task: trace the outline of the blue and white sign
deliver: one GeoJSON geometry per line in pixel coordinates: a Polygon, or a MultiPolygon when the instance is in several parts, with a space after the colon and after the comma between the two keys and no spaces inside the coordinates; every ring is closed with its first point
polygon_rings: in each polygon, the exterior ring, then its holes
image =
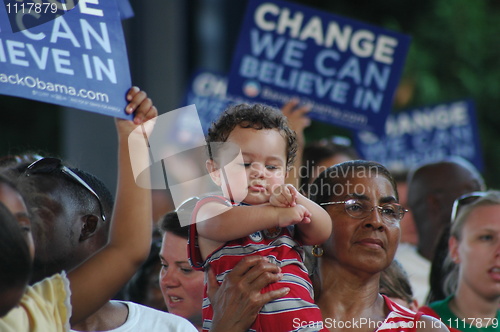
{"type": "Polygon", "coordinates": [[[312,104],[311,118],[347,128],[358,130],[362,129],[382,132],[385,120],[392,108],[393,96],[400,79],[410,42],[410,37],[377,27],[296,4],[275,0],[268,1],[250,0],[234,56],[228,81],[228,95],[231,99],[235,96],[244,98],[252,102],[261,102],[280,107],[293,97],[298,97],[303,104],[312,104]]]}
{"type": "Polygon", "coordinates": [[[460,156],[474,164],[480,170],[484,169],[474,104],[471,100],[463,100],[405,111],[391,115],[387,119],[385,127],[385,134],[381,138],[370,132],[358,132],[355,138],[357,148],[364,159],[378,161],[390,169],[409,169],[420,164],[438,161],[450,156],[460,156]]]}
{"type": "MultiPolygon", "coordinates": [[[[52,6],[27,7],[28,3],[22,1],[24,12],[12,12],[21,10],[20,3],[14,8],[15,1],[10,2],[11,6],[0,6],[0,17],[11,16],[15,14],[17,26],[10,31],[2,28],[0,32],[0,93],[95,112],[115,117],[132,118],[123,111],[126,105],[125,94],[131,86],[131,80],[126,48],[116,0],[79,0],[76,6],[63,14],[36,26],[33,19],[45,20],[52,6]]],[[[57,4],[62,6],[61,2],[51,0],[46,4],[57,4]]]]}
{"type": "Polygon", "coordinates": [[[223,75],[210,71],[200,70],[195,73],[191,79],[184,99],[182,105],[188,105],[195,104],[200,120],[201,125],[205,134],[207,134],[211,123],[218,119],[220,115],[232,102],[226,99],[227,85],[227,77],[223,75]]]}

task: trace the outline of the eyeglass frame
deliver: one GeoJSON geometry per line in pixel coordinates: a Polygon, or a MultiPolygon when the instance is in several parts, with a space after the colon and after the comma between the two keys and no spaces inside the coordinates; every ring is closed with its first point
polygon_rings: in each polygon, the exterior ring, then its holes
{"type": "Polygon", "coordinates": [[[456,219],[458,215],[459,209],[459,208],[473,203],[479,199],[488,195],[488,193],[483,191],[474,191],[460,196],[456,199],[454,200],[452,208],[450,222],[453,223],[456,219]],[[461,202],[469,198],[476,198],[476,199],[468,203],[464,204],[461,202]]]}
{"type": "Polygon", "coordinates": [[[24,174],[28,177],[33,174],[37,174],[35,168],[35,173],[29,172],[32,171],[40,162],[49,160],[57,163],[58,165],[54,170],[58,169],[64,174],[78,183],[90,192],[97,200],[99,207],[101,215],[102,220],[106,222],[106,218],[101,200],[98,194],[92,189],[88,183],[87,183],[79,176],[69,168],[67,166],[63,165],[61,160],[57,158],[49,157],[43,157],[33,162],[25,168],[24,174]]]}
{"type": "MultiPolygon", "coordinates": [[[[401,212],[399,214],[401,217],[394,222],[388,221],[392,224],[394,224],[401,221],[404,217],[405,213],[409,211],[400,204],[398,203],[385,203],[382,205],[377,205],[373,206],[369,209],[367,209],[363,210],[369,213],[365,216],[353,216],[347,209],[347,203],[352,201],[353,202],[359,202],[359,200],[355,199],[347,199],[349,200],[341,201],[329,202],[325,202],[318,204],[321,206],[328,205],[332,205],[343,204],[344,206],[344,211],[351,217],[357,219],[362,219],[367,217],[377,208],[379,212],[383,209],[385,205],[390,205],[388,204],[394,205],[400,208],[401,208],[401,212]]],[[[385,220],[386,220],[382,214],[381,217],[385,220]]]]}

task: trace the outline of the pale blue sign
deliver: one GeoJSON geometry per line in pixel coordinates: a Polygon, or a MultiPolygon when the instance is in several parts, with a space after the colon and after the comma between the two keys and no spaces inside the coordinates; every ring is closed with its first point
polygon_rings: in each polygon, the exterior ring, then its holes
{"type": "Polygon", "coordinates": [[[69,8],[57,1],[49,1],[70,10],[55,18],[48,13],[54,7],[48,6],[32,7],[28,12],[13,14],[14,6],[0,6],[0,17],[15,17],[17,26],[10,31],[4,30],[5,22],[0,33],[0,93],[94,112],[115,117],[130,118],[124,111],[126,104],[125,93],[132,86],[125,42],[122,29],[120,15],[116,0],[80,0],[73,7],[69,8]],[[38,25],[33,22],[39,19],[45,22],[38,25]]]}
{"type": "Polygon", "coordinates": [[[474,104],[472,100],[461,100],[452,102],[418,108],[400,112],[389,116],[385,124],[385,133],[379,136],[370,132],[359,132],[355,137],[356,147],[364,159],[377,161],[392,169],[410,169],[420,164],[438,161],[451,156],[458,156],[468,160],[480,170],[484,169],[474,104]]]}

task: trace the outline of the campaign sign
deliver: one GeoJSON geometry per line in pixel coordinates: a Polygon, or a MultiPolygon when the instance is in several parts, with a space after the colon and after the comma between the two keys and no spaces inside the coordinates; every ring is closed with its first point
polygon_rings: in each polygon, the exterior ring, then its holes
{"type": "Polygon", "coordinates": [[[223,75],[210,71],[200,70],[194,74],[189,83],[187,91],[183,101],[181,105],[188,105],[195,104],[203,131],[206,135],[208,132],[208,128],[233,101],[226,99],[227,83],[227,77],[223,75]]]}
{"type": "Polygon", "coordinates": [[[411,39],[407,36],[363,23],[291,3],[275,0],[270,1],[250,0],[234,56],[229,77],[228,92],[229,97],[240,96],[254,102],[261,102],[280,107],[293,97],[298,97],[301,101],[312,105],[311,118],[347,128],[383,131],[383,124],[391,109],[395,90],[399,82],[411,39]]]}
{"type": "Polygon", "coordinates": [[[359,132],[355,135],[356,147],[364,159],[378,161],[390,169],[409,169],[420,164],[438,161],[451,156],[460,156],[474,164],[479,170],[483,170],[483,163],[476,118],[474,104],[471,100],[463,100],[405,111],[390,115],[387,119],[385,126],[385,134],[381,137],[369,132],[359,132]]]}
{"type": "MultiPolygon", "coordinates": [[[[0,93],[95,112],[115,117],[132,118],[123,111],[126,105],[125,94],[131,86],[131,81],[126,47],[116,0],[80,0],[69,11],[45,22],[45,10],[50,11],[52,7],[29,7],[30,11],[26,10],[28,3],[23,1],[25,12],[16,12],[17,33],[3,29],[0,33],[0,93]],[[33,23],[33,18],[42,20],[46,23],[37,25],[33,23]]],[[[8,7],[12,11],[14,7],[0,6],[3,17],[8,16],[12,18],[13,12],[6,12],[8,7]]],[[[53,0],[49,3],[58,3],[53,0]]]]}

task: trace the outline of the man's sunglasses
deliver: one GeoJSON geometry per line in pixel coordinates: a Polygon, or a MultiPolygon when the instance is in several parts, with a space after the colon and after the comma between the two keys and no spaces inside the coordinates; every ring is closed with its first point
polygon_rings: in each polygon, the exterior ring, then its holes
{"type": "Polygon", "coordinates": [[[48,158],[42,158],[32,163],[26,167],[24,174],[28,176],[35,174],[45,174],[52,173],[57,170],[60,171],[71,179],[78,183],[85,188],[97,199],[99,206],[102,220],[105,222],[106,218],[101,200],[97,193],[79,176],[69,168],[63,165],[61,160],[56,158],[46,157],[48,158]]]}

